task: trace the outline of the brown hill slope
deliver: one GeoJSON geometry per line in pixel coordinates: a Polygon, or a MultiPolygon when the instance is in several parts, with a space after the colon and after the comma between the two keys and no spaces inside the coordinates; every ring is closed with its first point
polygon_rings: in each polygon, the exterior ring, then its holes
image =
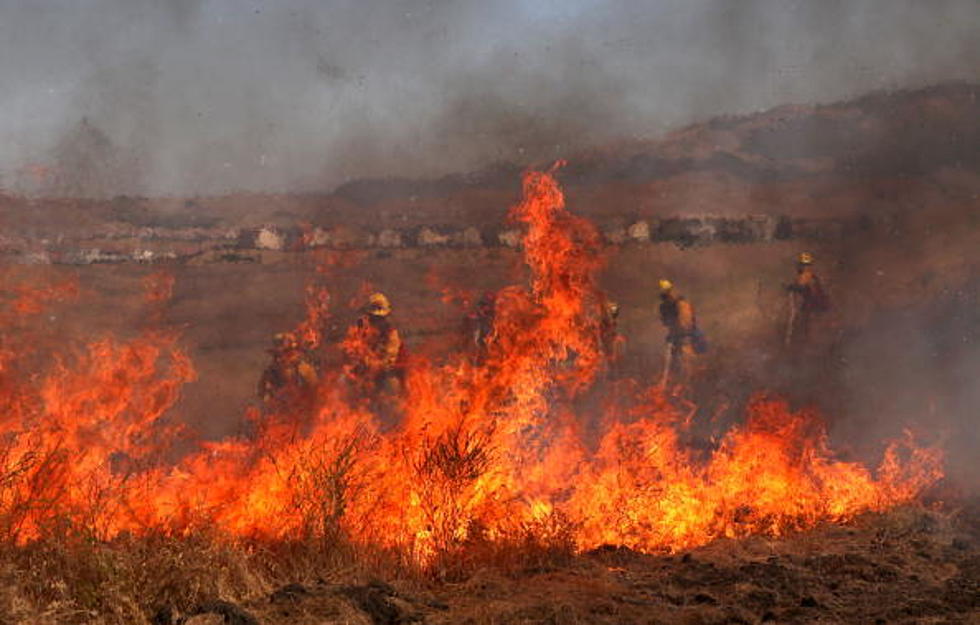
{"type": "MultiPolygon", "coordinates": [[[[802,216],[845,215],[885,208],[895,200],[889,189],[927,182],[934,173],[951,168],[976,173],[980,168],[980,84],[947,84],[911,91],[872,94],[853,101],[817,106],[788,105],[757,114],[718,118],[684,128],[658,139],[624,142],[569,156],[560,176],[574,210],[601,221],[635,217],[701,214],[732,215],[775,213],[802,216]]],[[[110,225],[128,227],[201,228],[219,231],[273,224],[293,227],[299,220],[325,226],[341,224],[372,228],[433,225],[488,225],[498,223],[518,193],[519,173],[528,163],[501,163],[480,171],[422,180],[395,178],[355,180],[324,194],[237,194],[221,197],[156,199],[119,197],[109,201],[41,200],[0,197],[0,221],[8,232],[40,237],[79,232],[94,234],[110,225]]]]}
{"type": "MultiPolygon", "coordinates": [[[[870,95],[853,101],[821,106],[785,106],[757,114],[716,119],[684,128],[657,140],[625,143],[570,156],[560,178],[576,211],[594,218],[626,214],[643,217],[655,215],[781,213],[810,216],[852,213],[872,208],[866,203],[891,182],[920,179],[945,168],[961,168],[976,172],[980,166],[980,106],[977,98],[980,86],[958,84],[908,91],[870,95]]],[[[463,221],[473,225],[500,218],[502,209],[516,193],[519,166],[502,164],[476,173],[419,181],[398,179],[354,181],[338,188],[330,198],[330,206],[372,208],[372,218],[393,217],[402,221],[463,221]]]]}

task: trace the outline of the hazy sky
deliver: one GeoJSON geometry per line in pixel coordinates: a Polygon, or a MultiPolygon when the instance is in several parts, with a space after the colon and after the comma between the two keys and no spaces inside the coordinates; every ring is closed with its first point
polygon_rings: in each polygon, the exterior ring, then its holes
{"type": "Polygon", "coordinates": [[[789,102],[828,102],[883,88],[915,87],[954,79],[976,81],[980,72],[980,0],[524,0],[481,1],[255,0],[0,0],[0,184],[16,187],[24,181],[24,165],[60,163],[66,169],[85,155],[64,153],[65,135],[77,130],[82,118],[105,133],[118,159],[129,165],[125,180],[115,180],[108,191],[155,194],[217,193],[227,190],[328,189],[354,176],[430,175],[476,168],[493,161],[561,156],[578,147],[622,137],[654,137],[668,129],[717,114],[747,112],[789,102]]]}

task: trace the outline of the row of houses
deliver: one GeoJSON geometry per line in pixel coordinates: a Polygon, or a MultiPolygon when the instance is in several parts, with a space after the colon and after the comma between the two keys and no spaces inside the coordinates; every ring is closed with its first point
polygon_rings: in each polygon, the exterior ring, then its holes
{"type": "MultiPolygon", "coordinates": [[[[90,234],[80,240],[62,236],[56,241],[0,240],[0,254],[15,262],[38,264],[66,264],[77,265],[132,262],[145,263],[185,262],[204,259],[208,262],[263,262],[262,252],[298,252],[315,249],[352,250],[427,248],[469,248],[492,247],[517,248],[521,245],[522,231],[516,228],[458,228],[432,225],[401,229],[390,228],[374,231],[344,226],[287,228],[274,226],[237,230],[143,228],[129,232],[114,230],[101,237],[90,234]]],[[[599,226],[602,236],[608,245],[669,244],[685,247],[719,244],[748,244],[794,239],[806,240],[840,238],[850,229],[866,230],[868,226],[859,220],[827,219],[802,219],[770,215],[757,215],[739,218],[706,216],[637,220],[612,220],[599,226]]]]}
{"type": "MultiPolygon", "coordinates": [[[[784,216],[759,215],[738,218],[705,216],[610,222],[599,228],[606,243],[614,245],[654,243],[672,243],[682,247],[720,243],[755,243],[794,239],[819,239],[840,237],[848,228],[857,225],[855,220],[833,219],[796,219],[784,216]]],[[[490,228],[482,230],[475,227],[458,228],[434,226],[421,226],[402,230],[389,228],[374,232],[343,227],[334,228],[288,229],[269,227],[243,232],[240,238],[243,247],[283,251],[316,248],[346,249],[453,247],[519,247],[523,231],[515,228],[490,228]]]]}

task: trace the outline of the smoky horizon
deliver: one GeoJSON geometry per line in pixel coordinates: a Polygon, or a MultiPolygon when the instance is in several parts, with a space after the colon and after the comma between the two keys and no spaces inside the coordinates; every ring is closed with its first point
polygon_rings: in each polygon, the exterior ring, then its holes
{"type": "Polygon", "coordinates": [[[953,81],[976,82],[980,76],[980,11],[973,1],[778,2],[763,0],[737,3],[667,0],[652,2],[458,2],[413,0],[392,5],[376,2],[109,0],[35,2],[0,0],[0,103],[0,187],[14,194],[107,197],[119,194],[159,196],[215,195],[230,192],[322,192],[359,177],[435,176],[481,168],[499,162],[524,163],[553,158],[612,142],[654,139],[677,127],[721,115],[749,113],[785,104],[829,103],[879,90],[909,89],[953,81]]]}

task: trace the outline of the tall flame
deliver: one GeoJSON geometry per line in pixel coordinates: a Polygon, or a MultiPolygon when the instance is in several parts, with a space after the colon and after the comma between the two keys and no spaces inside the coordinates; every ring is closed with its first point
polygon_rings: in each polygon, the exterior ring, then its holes
{"type": "MultiPolygon", "coordinates": [[[[910,500],[941,477],[941,452],[905,440],[891,444],[878,471],[835,459],[818,416],[790,410],[785,401],[760,395],[750,404],[744,423],[728,432],[707,458],[695,454],[681,442],[691,417],[687,408],[653,384],[627,406],[611,406],[600,422],[576,412],[577,398],[594,384],[602,367],[600,324],[603,296],[596,277],[604,262],[596,228],[565,210],[562,192],[551,172],[529,172],[524,176],[524,197],[510,216],[527,227],[523,245],[530,283],[500,291],[485,359],[455,353],[440,361],[411,358],[401,393],[388,399],[398,417],[395,427],[375,413],[377,404],[353,401],[351,371],[338,366],[322,371],[313,404],[279,405],[254,418],[253,436],[199,443],[197,451],[170,465],[164,456],[168,443],[182,431],[163,417],[178,401],[180,386],[195,375],[173,332],[148,329],[132,341],[99,340],[78,353],[65,355],[41,378],[11,374],[11,357],[4,355],[3,413],[0,417],[0,529],[9,539],[24,542],[67,527],[83,527],[102,538],[152,529],[178,534],[206,524],[232,535],[273,539],[308,537],[346,540],[393,549],[421,565],[475,543],[569,534],[579,550],[613,543],[644,551],[679,550],[726,536],[784,533],[910,500]]],[[[327,350],[322,332],[330,299],[326,289],[315,285],[308,292],[308,317],[291,335],[309,350],[327,350]]],[[[160,275],[147,283],[149,303],[157,307],[167,296],[173,281],[160,275]]]]}

